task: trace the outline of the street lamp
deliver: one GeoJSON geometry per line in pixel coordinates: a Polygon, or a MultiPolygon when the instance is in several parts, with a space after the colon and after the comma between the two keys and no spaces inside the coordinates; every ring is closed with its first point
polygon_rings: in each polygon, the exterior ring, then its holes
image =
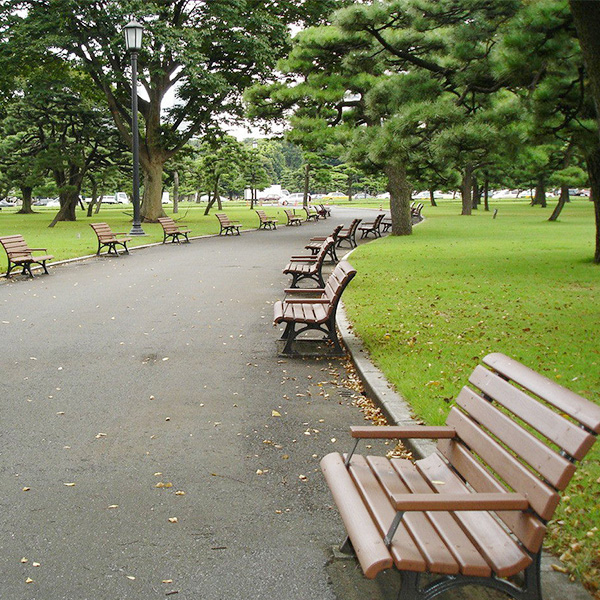
{"type": "Polygon", "coordinates": [[[146,235],[141,226],[139,187],[140,187],[139,176],[139,138],[138,115],[137,76],[137,62],[138,52],[141,48],[142,42],[143,26],[139,23],[135,21],[131,21],[123,28],[125,39],[126,48],[130,52],[132,77],[131,90],[132,120],[132,131],[133,171],[133,208],[134,212],[132,228],[129,235],[146,235]]]}
{"type": "Polygon", "coordinates": [[[257,202],[257,192],[255,184],[256,172],[257,165],[256,162],[256,157],[258,144],[255,139],[252,144],[253,152],[252,168],[251,179],[252,184],[251,195],[251,210],[257,202]]]}

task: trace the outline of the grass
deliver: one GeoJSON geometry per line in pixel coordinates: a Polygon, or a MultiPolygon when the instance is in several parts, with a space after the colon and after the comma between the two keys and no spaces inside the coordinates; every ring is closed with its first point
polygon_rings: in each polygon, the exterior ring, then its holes
{"type": "MultiPolygon", "coordinates": [[[[377,364],[414,409],[415,415],[428,424],[443,424],[454,398],[475,365],[489,352],[503,352],[595,402],[600,403],[600,266],[592,264],[595,229],[591,202],[572,201],[564,210],[559,223],[547,222],[550,211],[514,202],[494,203],[498,216],[480,211],[470,217],[459,216],[459,203],[441,201],[438,208],[425,206],[426,221],[415,228],[413,236],[385,238],[356,250],[350,260],[360,273],[345,294],[345,305],[356,330],[377,364]]],[[[546,543],[596,594],[600,588],[600,448],[598,442],[574,478],[551,526],[546,543]]]]}
{"type": "MultiPolygon", "coordinates": [[[[104,205],[99,214],[88,218],[83,210],[78,210],[76,222],[59,222],[53,229],[47,228],[58,208],[35,207],[36,214],[28,215],[18,215],[14,209],[4,208],[0,213],[0,235],[22,234],[30,247],[47,248],[57,261],[96,253],[97,243],[95,234],[88,224],[94,222],[107,222],[114,232],[130,232],[131,226],[132,206],[104,205]]],[[[179,214],[173,215],[171,206],[165,206],[165,212],[191,231],[191,236],[215,234],[219,234],[219,224],[214,214],[218,211],[213,208],[208,216],[203,215],[206,204],[197,204],[180,203],[179,214]]],[[[231,219],[240,221],[243,229],[254,229],[258,227],[258,216],[244,203],[227,202],[224,206],[224,211],[231,219]]],[[[147,235],[134,238],[128,245],[129,247],[163,241],[162,227],[157,223],[144,223],[142,227],[147,235]]],[[[287,222],[282,207],[262,207],[269,216],[275,216],[283,226],[287,222]]],[[[6,272],[7,264],[3,256],[0,273],[6,272]]]]}

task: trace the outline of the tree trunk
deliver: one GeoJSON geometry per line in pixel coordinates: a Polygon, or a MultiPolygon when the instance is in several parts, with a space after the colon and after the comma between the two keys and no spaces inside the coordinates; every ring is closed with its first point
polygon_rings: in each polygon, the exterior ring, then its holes
{"type": "Polygon", "coordinates": [[[467,164],[463,172],[463,176],[460,188],[461,189],[462,205],[462,215],[472,215],[472,184],[473,168],[471,164],[467,164]]]}
{"type": "Polygon", "coordinates": [[[568,186],[567,184],[561,184],[561,190],[558,202],[552,214],[548,220],[551,221],[556,221],[558,218],[565,204],[568,200],[569,195],[568,186]]]}
{"type": "Polygon", "coordinates": [[[486,177],[484,181],[483,197],[484,199],[484,211],[489,212],[490,209],[489,204],[489,181],[487,177],[486,177]]]}
{"type": "Polygon", "coordinates": [[[179,195],[179,176],[178,171],[174,172],[173,196],[173,213],[176,214],[178,213],[179,195]]]}
{"type": "Polygon", "coordinates": [[[308,207],[309,192],[310,184],[310,164],[306,162],[305,167],[304,179],[303,200],[303,207],[308,207]]]}
{"type": "MultiPolygon", "coordinates": [[[[535,190],[534,197],[532,201],[532,205],[539,205],[543,208],[547,207],[546,194],[545,181],[545,177],[543,174],[538,177],[535,190]]],[[[562,188],[561,190],[561,197],[562,195],[562,188]]]]}
{"type": "Polygon", "coordinates": [[[97,193],[98,185],[96,179],[93,177],[89,177],[92,187],[92,192],[91,201],[88,207],[87,213],[87,217],[91,217],[93,209],[97,201],[97,193]]]}
{"type": "Polygon", "coordinates": [[[591,198],[594,204],[596,231],[594,263],[600,264],[600,146],[597,146],[594,152],[586,156],[586,163],[591,185],[591,198]]]}
{"type": "Polygon", "coordinates": [[[162,207],[163,174],[164,160],[160,157],[155,157],[152,161],[147,159],[143,161],[144,179],[144,191],[140,209],[140,215],[143,222],[156,222],[159,217],[166,216],[162,207]]]}
{"type": "Polygon", "coordinates": [[[61,206],[58,212],[49,226],[51,228],[55,226],[58,221],[76,221],[76,210],[79,200],[79,189],[75,190],[71,190],[66,192],[60,192],[59,199],[61,206]]]}
{"type": "Polygon", "coordinates": [[[19,186],[22,194],[22,206],[17,214],[33,214],[34,212],[32,205],[32,194],[33,188],[28,186],[19,186]]]}
{"type": "Polygon", "coordinates": [[[432,207],[437,207],[437,203],[436,203],[434,194],[434,190],[429,190],[430,203],[432,207]]]}
{"type": "Polygon", "coordinates": [[[472,205],[473,209],[478,210],[480,201],[480,190],[477,179],[473,176],[472,183],[472,205]]]}
{"type": "Polygon", "coordinates": [[[408,235],[412,234],[412,223],[410,207],[411,201],[412,185],[408,182],[405,167],[397,163],[389,163],[383,168],[388,180],[387,189],[390,194],[390,207],[392,223],[391,235],[408,235]]]}

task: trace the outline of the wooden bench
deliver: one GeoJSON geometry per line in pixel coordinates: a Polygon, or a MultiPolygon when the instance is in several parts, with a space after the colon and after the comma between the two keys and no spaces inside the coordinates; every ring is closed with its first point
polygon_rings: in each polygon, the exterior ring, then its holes
{"type": "Polygon", "coordinates": [[[302,223],[302,219],[295,214],[293,210],[289,209],[284,209],[284,212],[287,218],[287,221],[286,226],[298,225],[299,227],[302,223]]]}
{"type": "Polygon", "coordinates": [[[476,584],[494,588],[516,599],[541,600],[540,559],[547,521],[552,518],[563,492],[576,470],[575,462],[582,460],[600,434],[600,406],[592,403],[501,353],[487,355],[469,378],[469,385],[462,389],[443,427],[352,427],[351,434],[357,443],[362,439],[390,439],[427,438],[439,440],[435,452],[415,462],[404,459],[357,455],[353,449],[347,456],[332,452],[321,460],[321,467],[349,535],[345,549],[352,547],[367,578],[373,578],[382,570],[395,567],[402,572],[401,600],[431,599],[454,587],[476,584]],[[525,576],[522,585],[508,579],[519,575],[525,576]],[[430,582],[421,587],[421,576],[430,582]]]}
{"type": "Polygon", "coordinates": [[[320,204],[316,209],[320,217],[324,219],[331,216],[331,209],[322,204],[320,204]]]}
{"type": "Polygon", "coordinates": [[[188,234],[192,231],[188,229],[180,229],[179,227],[171,217],[159,217],[158,222],[162,225],[164,237],[163,238],[163,243],[166,243],[167,239],[171,238],[173,243],[175,242],[180,243],[180,238],[181,236],[185,237],[185,241],[189,243],[188,234]]]}
{"type": "Polygon", "coordinates": [[[282,301],[277,301],[274,306],[274,324],[285,323],[286,327],[281,338],[285,343],[282,355],[292,355],[292,346],[298,335],[310,330],[320,331],[326,335],[324,339],[332,342],[336,353],[343,353],[337,334],[335,322],[337,307],[342,294],[344,290],[357,272],[347,261],[341,261],[334,269],[323,288],[309,290],[287,289],[286,294],[290,295],[282,301]],[[310,295],[310,298],[298,298],[297,294],[310,295]]]}
{"type": "Polygon", "coordinates": [[[361,222],[361,219],[354,219],[347,228],[344,228],[339,232],[337,242],[337,247],[341,247],[342,242],[348,242],[351,248],[357,247],[356,238],[356,231],[358,227],[361,222]]]}
{"type": "Polygon", "coordinates": [[[8,260],[8,266],[6,274],[7,279],[14,267],[22,267],[22,274],[27,274],[31,277],[33,277],[31,268],[32,264],[38,264],[43,268],[45,273],[49,274],[46,265],[46,261],[53,259],[52,255],[33,256],[32,252],[47,252],[46,248],[29,248],[26,243],[22,235],[17,234],[0,237],[0,242],[6,252],[8,260]]]}
{"type": "Polygon", "coordinates": [[[127,242],[131,241],[132,237],[117,237],[128,235],[123,232],[113,233],[110,227],[107,223],[91,223],[90,225],[96,234],[97,235],[98,243],[97,255],[99,255],[101,250],[104,246],[108,247],[107,254],[119,254],[116,247],[118,245],[122,246],[126,253],[130,253],[127,247],[127,242]]]}
{"type": "Polygon", "coordinates": [[[414,202],[412,207],[411,205],[411,216],[413,223],[419,222],[423,220],[422,214],[423,204],[424,203],[419,203],[415,205],[414,206],[414,202]]]}
{"type": "Polygon", "coordinates": [[[367,238],[371,234],[373,234],[375,238],[381,237],[381,233],[380,228],[382,221],[385,216],[385,213],[381,213],[376,216],[374,221],[370,222],[366,222],[358,228],[361,232],[361,238],[367,238]]]}
{"type": "Polygon", "coordinates": [[[306,221],[315,220],[313,221],[318,221],[320,216],[317,210],[313,207],[303,207],[304,212],[305,210],[306,216],[306,221]]]}
{"type": "Polygon", "coordinates": [[[311,238],[309,242],[304,248],[310,250],[313,255],[317,255],[321,248],[323,242],[329,237],[333,238],[334,242],[329,249],[328,253],[333,263],[338,261],[336,250],[336,245],[339,232],[343,229],[343,225],[337,225],[334,229],[330,236],[324,237],[315,237],[311,238]]]}
{"type": "Polygon", "coordinates": [[[315,255],[310,255],[292,256],[290,261],[282,272],[286,274],[292,275],[292,279],[291,288],[297,288],[298,281],[308,280],[312,280],[316,282],[319,287],[324,287],[325,284],[322,275],[322,268],[325,258],[330,251],[330,247],[335,243],[332,237],[329,237],[322,242],[319,252],[315,255]]]}
{"type": "Polygon", "coordinates": [[[276,229],[276,225],[278,222],[278,220],[267,216],[264,210],[257,209],[255,211],[259,217],[259,225],[258,229],[264,228],[265,229],[276,229]]]}
{"type": "Polygon", "coordinates": [[[382,219],[381,224],[381,229],[382,233],[386,233],[387,232],[391,229],[392,225],[392,221],[391,214],[390,216],[386,216],[382,219]]]}
{"type": "Polygon", "coordinates": [[[219,235],[225,234],[226,235],[230,233],[232,235],[236,234],[240,236],[240,226],[239,221],[234,221],[230,220],[228,216],[224,213],[216,213],[216,216],[219,221],[220,226],[220,230],[219,235]]]}

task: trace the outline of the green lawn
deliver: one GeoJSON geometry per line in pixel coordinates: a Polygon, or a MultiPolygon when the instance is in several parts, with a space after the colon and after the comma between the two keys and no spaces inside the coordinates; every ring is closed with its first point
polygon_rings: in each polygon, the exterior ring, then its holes
{"type": "MultiPolygon", "coordinates": [[[[475,365],[489,352],[502,351],[593,401],[600,403],[600,266],[592,264],[594,236],[593,206],[589,201],[577,200],[567,205],[558,223],[546,222],[551,210],[513,202],[493,203],[499,211],[496,219],[481,210],[469,217],[460,216],[459,203],[441,201],[439,208],[424,206],[426,221],[415,228],[412,237],[387,237],[356,250],[350,260],[359,273],[345,295],[345,304],[355,329],[382,370],[414,409],[415,415],[428,424],[442,424],[454,398],[475,365]]],[[[600,442],[579,470],[551,528],[548,543],[569,565],[596,590],[600,589],[600,530],[600,474],[600,442]]]]}
{"type": "MultiPolygon", "coordinates": [[[[89,218],[85,216],[86,212],[78,209],[76,222],[59,222],[53,229],[47,228],[58,210],[57,208],[35,207],[36,215],[18,215],[13,208],[3,208],[0,214],[0,235],[22,234],[30,247],[45,248],[58,260],[66,259],[95,253],[97,248],[96,236],[88,224],[94,222],[107,222],[114,232],[130,232],[131,226],[132,206],[106,205],[101,208],[100,213],[89,218]]],[[[165,212],[191,231],[191,236],[213,234],[219,233],[219,225],[214,213],[218,212],[213,208],[208,216],[204,216],[205,204],[181,204],[177,215],[173,215],[171,206],[165,206],[165,212]]],[[[258,227],[258,216],[243,203],[225,202],[223,211],[232,219],[241,221],[242,229],[254,229],[258,227]]],[[[144,224],[142,226],[147,235],[132,240],[128,245],[133,246],[162,241],[163,237],[161,224],[144,224]]],[[[283,226],[286,220],[282,207],[262,207],[269,216],[274,215],[283,226]]],[[[0,256],[0,273],[6,272],[7,265],[5,256],[0,256]]]]}

